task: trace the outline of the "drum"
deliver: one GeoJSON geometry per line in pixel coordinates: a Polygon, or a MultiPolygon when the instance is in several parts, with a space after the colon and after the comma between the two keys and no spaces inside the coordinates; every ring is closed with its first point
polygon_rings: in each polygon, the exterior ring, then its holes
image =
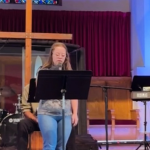
{"type": "Polygon", "coordinates": [[[9,114],[8,111],[1,109],[0,110],[0,122],[9,114]]]}
{"type": "Polygon", "coordinates": [[[21,114],[10,114],[4,118],[1,123],[1,131],[2,145],[5,146],[16,146],[17,142],[17,126],[18,122],[21,122],[19,121],[23,119],[23,118],[21,114]]]}

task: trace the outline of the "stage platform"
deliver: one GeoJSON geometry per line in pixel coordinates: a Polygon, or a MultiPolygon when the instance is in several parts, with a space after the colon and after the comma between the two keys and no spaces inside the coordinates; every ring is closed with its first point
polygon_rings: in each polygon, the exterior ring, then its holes
{"type": "MultiPolygon", "coordinates": [[[[142,140],[108,140],[108,144],[110,145],[114,145],[127,144],[140,144],[144,141],[142,140]]],[[[106,141],[104,139],[103,141],[99,140],[96,142],[102,145],[106,145],[106,141]]],[[[150,140],[146,141],[150,144],[150,140]]]]}

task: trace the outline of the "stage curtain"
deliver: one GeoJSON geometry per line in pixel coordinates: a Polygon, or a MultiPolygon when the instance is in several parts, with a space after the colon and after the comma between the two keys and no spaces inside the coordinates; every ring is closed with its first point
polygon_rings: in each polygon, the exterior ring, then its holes
{"type": "MultiPolygon", "coordinates": [[[[130,61],[130,13],[118,12],[89,12],[83,11],[85,12],[69,11],[43,11],[33,10],[33,32],[36,32],[71,33],[73,34],[73,41],[65,41],[72,43],[77,44],[85,48],[86,56],[86,69],[93,71],[93,76],[131,76],[130,61]]],[[[0,31],[25,31],[25,10],[0,10],[0,31]]]]}

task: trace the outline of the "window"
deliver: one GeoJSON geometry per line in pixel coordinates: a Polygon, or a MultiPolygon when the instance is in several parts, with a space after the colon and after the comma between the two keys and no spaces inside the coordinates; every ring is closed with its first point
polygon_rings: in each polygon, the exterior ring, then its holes
{"type": "MultiPolygon", "coordinates": [[[[62,0],[32,0],[33,4],[38,4],[41,5],[39,4],[44,5],[62,5],[62,0]]],[[[25,4],[26,2],[26,0],[0,0],[0,3],[2,3],[6,4],[4,3],[9,4],[13,4],[11,3],[16,4],[25,4]]]]}

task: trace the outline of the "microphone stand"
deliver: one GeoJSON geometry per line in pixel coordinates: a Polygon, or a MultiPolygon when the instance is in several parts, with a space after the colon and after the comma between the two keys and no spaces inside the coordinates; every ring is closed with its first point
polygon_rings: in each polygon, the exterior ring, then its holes
{"type": "Polygon", "coordinates": [[[108,111],[107,113],[108,109],[108,89],[113,89],[128,90],[132,90],[130,88],[120,87],[109,86],[97,85],[92,85],[89,87],[93,87],[97,88],[95,87],[102,88],[105,96],[105,125],[106,139],[106,150],[110,149],[109,148],[108,139],[108,111]]]}
{"type": "MultiPolygon", "coordinates": [[[[65,150],[65,96],[66,92],[67,92],[65,88],[63,89],[61,89],[62,97],[62,137],[63,135],[62,140],[62,150],[65,150]]],[[[61,62],[60,64],[58,64],[59,69],[58,67],[59,72],[60,71],[63,70],[63,67],[61,62]]],[[[64,87],[66,87],[66,77],[64,77],[63,84],[64,87]]]]}
{"type": "MultiPolygon", "coordinates": [[[[61,99],[62,105],[62,150],[65,150],[65,95],[67,91],[65,90],[67,89],[61,89],[62,97],[62,101],[61,99]]],[[[60,62],[59,64],[51,67],[50,70],[57,70],[62,71],[63,69],[63,64],[60,62]]],[[[65,87],[66,82],[65,79],[67,78],[64,78],[63,85],[65,88],[66,86],[65,87]]]]}

